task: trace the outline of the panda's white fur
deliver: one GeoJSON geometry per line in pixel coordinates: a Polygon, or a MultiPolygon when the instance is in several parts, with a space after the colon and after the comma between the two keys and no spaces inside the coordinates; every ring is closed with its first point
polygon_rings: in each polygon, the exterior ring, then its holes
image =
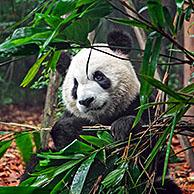
{"type": "Polygon", "coordinates": [[[110,55],[115,55],[121,57],[128,57],[123,54],[118,52],[114,52],[110,49],[106,47],[105,48],[106,44],[98,44],[98,49],[102,50],[100,51],[92,49],[92,52],[89,48],[83,49],[77,54],[73,58],[62,87],[64,103],[69,111],[78,117],[85,118],[95,121],[100,121],[100,117],[101,118],[106,115],[111,117],[116,112],[120,112],[124,110],[129,106],[131,102],[139,93],[140,88],[140,84],[136,74],[132,65],[130,61],[117,58],[110,55]],[[103,89],[97,82],[93,80],[93,75],[96,70],[100,70],[107,77],[111,80],[111,87],[108,89],[103,89]],[[79,101],[90,97],[93,97],[94,99],[89,108],[79,104],[79,101]],[[78,82],[77,99],[72,98],[72,89],[74,85],[74,77],[78,82]],[[88,75],[86,75],[86,66],[91,51],[91,55],[89,59],[88,68],[88,75]]]}

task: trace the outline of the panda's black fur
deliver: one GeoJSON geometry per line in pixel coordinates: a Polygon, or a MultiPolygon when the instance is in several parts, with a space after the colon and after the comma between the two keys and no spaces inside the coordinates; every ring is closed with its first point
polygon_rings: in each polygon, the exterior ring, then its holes
{"type": "MultiPolygon", "coordinates": [[[[142,123],[149,123],[148,111],[145,111],[142,116],[142,121],[135,128],[131,129],[133,123],[137,112],[136,108],[140,105],[139,97],[139,93],[137,92],[139,89],[138,83],[132,96],[129,103],[123,108],[118,105],[115,106],[110,113],[105,108],[105,114],[103,111],[100,116],[96,113],[98,109],[88,109],[95,99],[95,97],[86,95],[87,98],[84,98],[84,92],[79,90],[79,87],[90,88],[86,84],[95,82],[103,89],[100,91],[106,91],[106,95],[103,98],[109,98],[108,93],[111,92],[111,88],[114,84],[112,80],[106,75],[102,73],[97,64],[96,63],[97,70],[91,75],[94,77],[89,77],[86,70],[85,76],[89,81],[80,78],[79,83],[76,76],[76,72],[73,78],[73,72],[67,73],[66,83],[64,82],[63,92],[65,93],[66,87],[69,91],[69,95],[63,95],[64,98],[69,98],[70,101],[66,100],[65,103],[68,109],[65,113],[63,117],[54,125],[51,131],[51,135],[56,148],[60,149],[64,147],[70,143],[75,139],[79,139],[79,135],[83,133],[82,126],[95,125],[95,124],[110,125],[112,133],[115,139],[124,141],[124,140],[128,139],[129,133],[135,134],[138,133],[141,127],[142,123]],[[81,99],[78,95],[78,91],[80,93],[81,99]],[[86,113],[91,112],[89,116],[86,113]],[[73,104],[72,107],[68,104],[73,104]],[[78,104],[81,107],[77,108],[78,104]]],[[[111,51],[110,55],[114,54],[118,57],[126,58],[131,46],[131,41],[128,35],[121,31],[114,31],[109,34],[107,40],[108,46],[111,47],[103,50],[104,54],[111,51]]],[[[162,174],[164,159],[162,155],[162,158],[158,159],[155,171],[156,173],[156,181],[154,185],[158,194],[181,194],[182,192],[175,183],[171,179],[167,179],[164,186],[162,187],[160,178],[162,174]]],[[[120,100],[122,101],[118,103],[125,103],[124,98],[127,98],[124,93],[120,92],[118,98],[118,99],[114,95],[114,100],[120,100]]],[[[152,119],[154,115],[154,110],[151,109],[149,114],[152,119]]],[[[117,59],[118,65],[118,72],[119,70],[119,63],[124,63],[122,59],[117,59]]],[[[146,151],[145,158],[149,153],[154,145],[146,151]]],[[[87,64],[87,62],[84,58],[83,60],[85,63],[85,68],[88,64],[88,68],[90,68],[90,63],[87,64]]],[[[70,57],[66,55],[66,61],[70,61],[70,57]]],[[[134,71],[130,63],[130,71],[134,71]]],[[[76,60],[81,60],[82,54],[76,60]]],[[[137,79],[133,80],[133,77],[131,81],[138,82],[137,79]]],[[[105,102],[101,107],[107,106],[105,102]]],[[[65,72],[65,70],[62,70],[60,66],[60,71],[65,72]]],[[[93,52],[88,49],[88,53],[93,52]]],[[[100,49],[98,44],[96,48],[100,49]]],[[[114,60],[112,57],[109,61],[114,60]]],[[[108,53],[106,57],[110,57],[108,53]]],[[[80,66],[84,66],[84,64],[80,64],[80,66]]],[[[74,61],[74,65],[75,63],[78,61],[74,61]]],[[[67,63],[65,67],[67,69],[67,63]]],[[[71,69],[67,71],[73,71],[71,69]]],[[[121,72],[125,74],[127,72],[121,72]]],[[[119,79],[125,79],[120,77],[119,79]]],[[[131,77],[130,73],[128,76],[131,77]]],[[[94,57],[94,62],[96,62],[94,57]]],[[[126,89],[124,88],[122,91],[126,89]]],[[[100,56],[100,50],[99,53],[100,56]]]]}

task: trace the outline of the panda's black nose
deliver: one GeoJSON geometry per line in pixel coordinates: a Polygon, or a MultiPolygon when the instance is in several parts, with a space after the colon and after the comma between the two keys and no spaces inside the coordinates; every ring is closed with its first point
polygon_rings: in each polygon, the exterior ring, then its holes
{"type": "Polygon", "coordinates": [[[89,107],[89,106],[94,99],[95,98],[91,97],[83,100],[78,101],[80,102],[78,103],[87,107],[89,107]]]}

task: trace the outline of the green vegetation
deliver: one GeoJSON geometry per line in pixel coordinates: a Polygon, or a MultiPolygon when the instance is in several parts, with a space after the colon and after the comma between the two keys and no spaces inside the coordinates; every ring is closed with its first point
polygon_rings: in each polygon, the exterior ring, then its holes
{"type": "MultiPolygon", "coordinates": [[[[166,70],[168,73],[173,61],[173,65],[179,64],[194,65],[194,54],[182,46],[176,39],[182,27],[185,20],[189,21],[191,13],[194,10],[192,1],[176,0],[176,17],[169,12],[168,7],[164,6],[160,0],[147,0],[144,7],[137,11],[133,6],[123,3],[123,6],[133,14],[125,13],[127,19],[111,17],[109,15],[116,8],[113,1],[105,0],[101,1],[91,0],[46,0],[42,1],[38,1],[33,10],[20,22],[8,27],[15,31],[0,43],[0,61],[6,68],[6,62],[10,60],[32,55],[36,55],[36,60],[27,73],[21,84],[24,88],[34,81],[35,77],[41,68],[55,70],[56,65],[62,50],[69,50],[82,48],[91,46],[87,35],[94,30],[98,31],[102,18],[117,24],[133,27],[137,27],[143,29],[146,33],[146,41],[140,73],[141,77],[141,105],[134,125],[136,125],[140,119],[143,111],[154,105],[168,105],[166,110],[150,125],[144,134],[137,134],[137,139],[131,139],[127,142],[115,142],[106,130],[103,129],[97,130],[97,137],[89,136],[81,136],[85,143],[76,140],[59,152],[45,152],[38,154],[40,161],[31,177],[25,181],[17,188],[14,187],[0,188],[0,194],[4,193],[8,194],[13,192],[24,193],[49,193],[53,194],[58,193],[88,193],[97,190],[96,193],[131,193],[136,194],[145,192],[145,185],[153,182],[146,175],[156,155],[160,149],[164,148],[165,158],[162,181],[166,175],[167,166],[170,156],[172,137],[183,115],[194,103],[194,84],[189,85],[176,91],[167,85],[153,78],[158,62],[162,57],[163,64],[167,66],[166,70]],[[140,168],[136,165],[136,161],[141,150],[144,149],[144,143],[149,143],[153,136],[158,136],[158,141],[149,156],[140,168]],[[149,103],[148,100],[154,87],[162,91],[168,96],[168,100],[163,102],[149,103]],[[169,42],[170,48],[165,56],[161,52],[163,39],[169,42]],[[183,54],[185,58],[184,60],[173,55],[178,52],[183,54]],[[122,157],[119,155],[121,149],[125,151],[122,157]],[[141,178],[143,176],[147,177],[147,181],[143,182],[141,178]],[[141,12],[146,12],[147,18],[143,17],[141,12]],[[160,128],[154,128],[154,124],[160,124],[160,128]],[[54,166],[56,163],[62,161],[60,165],[54,166]]],[[[32,151],[33,146],[40,147],[39,135],[32,129],[29,131],[15,134],[14,138],[0,142],[0,156],[2,156],[10,145],[11,141],[16,138],[16,143],[22,154],[25,162],[29,161],[32,151]]]]}

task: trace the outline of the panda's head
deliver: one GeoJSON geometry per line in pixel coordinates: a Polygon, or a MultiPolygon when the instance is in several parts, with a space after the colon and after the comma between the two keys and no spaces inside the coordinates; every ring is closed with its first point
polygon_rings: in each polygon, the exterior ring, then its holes
{"type": "Polygon", "coordinates": [[[140,85],[138,79],[130,61],[122,59],[120,58],[127,58],[128,49],[116,49],[115,46],[125,47],[129,47],[131,42],[129,37],[122,32],[113,32],[108,35],[108,44],[96,44],[98,50],[87,48],[83,49],[73,57],[64,81],[62,91],[65,104],[68,110],[76,116],[100,122],[102,117],[106,116],[110,117],[123,111],[127,108],[137,95],[139,92],[140,85]],[[88,63],[88,69],[86,68],[88,63]]]}

